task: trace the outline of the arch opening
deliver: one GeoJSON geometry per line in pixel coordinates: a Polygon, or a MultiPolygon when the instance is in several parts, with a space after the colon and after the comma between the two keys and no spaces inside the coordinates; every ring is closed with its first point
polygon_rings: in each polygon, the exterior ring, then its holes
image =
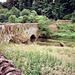
{"type": "Polygon", "coordinates": [[[35,34],[34,36],[33,34],[30,38],[31,43],[32,42],[35,42],[36,38],[35,34]]]}

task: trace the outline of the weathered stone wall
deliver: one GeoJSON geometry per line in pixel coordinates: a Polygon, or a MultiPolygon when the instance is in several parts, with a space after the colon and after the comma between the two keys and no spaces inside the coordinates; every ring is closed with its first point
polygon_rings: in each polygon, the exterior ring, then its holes
{"type": "Polygon", "coordinates": [[[33,35],[37,38],[38,27],[38,23],[0,23],[0,43],[7,42],[9,42],[13,37],[17,37],[17,40],[19,40],[23,42],[28,41],[29,41],[31,36],[33,35]]]}

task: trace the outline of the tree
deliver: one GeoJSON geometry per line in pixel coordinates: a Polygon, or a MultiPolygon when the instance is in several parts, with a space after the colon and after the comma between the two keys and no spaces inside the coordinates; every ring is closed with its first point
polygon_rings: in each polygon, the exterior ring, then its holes
{"type": "Polygon", "coordinates": [[[8,11],[8,9],[2,9],[4,8],[0,9],[0,14],[6,14],[8,11]]]}
{"type": "Polygon", "coordinates": [[[74,12],[72,14],[72,18],[71,19],[74,24],[75,22],[75,9],[74,12]]]}
{"type": "Polygon", "coordinates": [[[11,15],[10,17],[9,15],[9,22],[11,23],[15,23],[16,16],[15,15],[11,15]]]}
{"type": "Polygon", "coordinates": [[[4,14],[0,14],[0,22],[4,22],[6,19],[6,15],[4,14]]]}
{"type": "Polygon", "coordinates": [[[34,0],[7,0],[6,4],[7,4],[8,9],[10,9],[14,6],[19,9],[22,10],[25,8],[28,9],[29,7],[29,10],[32,6],[34,0]]]}
{"type": "Polygon", "coordinates": [[[75,9],[75,0],[7,0],[7,2],[5,3],[0,3],[0,7],[2,8],[6,8],[6,5],[8,9],[12,9],[13,5],[14,6],[18,9],[22,11],[23,9],[27,9],[34,10],[38,13],[36,14],[43,15],[44,15],[48,17],[49,18],[54,18],[55,20],[59,19],[63,19],[64,16],[69,14],[73,14],[72,13],[75,9]]]}
{"type": "Polygon", "coordinates": [[[16,16],[17,17],[21,16],[20,15],[20,9],[19,11],[16,7],[12,7],[11,11],[10,9],[11,14],[16,16]]]}
{"type": "Polygon", "coordinates": [[[23,9],[21,13],[22,17],[24,15],[29,15],[30,14],[30,10],[28,9],[23,9]]]}

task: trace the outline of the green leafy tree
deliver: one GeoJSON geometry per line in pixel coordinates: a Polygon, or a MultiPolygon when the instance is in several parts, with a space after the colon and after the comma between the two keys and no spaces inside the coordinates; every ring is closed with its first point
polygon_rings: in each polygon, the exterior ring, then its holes
{"type": "Polygon", "coordinates": [[[6,14],[8,11],[8,9],[0,9],[0,14],[6,14]]]}
{"type": "Polygon", "coordinates": [[[40,24],[38,26],[40,30],[39,31],[40,35],[41,33],[43,37],[50,37],[50,30],[48,24],[47,26],[47,21],[41,20],[40,19],[38,23],[40,24]]]}
{"type": "Polygon", "coordinates": [[[8,21],[9,16],[13,14],[9,11],[6,13],[6,18],[8,21]]]}
{"type": "Polygon", "coordinates": [[[33,23],[35,19],[35,15],[31,14],[28,16],[28,21],[31,23],[33,23]]]}
{"type": "Polygon", "coordinates": [[[22,10],[25,8],[27,9],[28,7],[30,9],[32,6],[34,0],[7,0],[6,5],[8,8],[9,9],[10,9],[14,6],[19,9],[22,10]]]}
{"type": "Polygon", "coordinates": [[[69,15],[66,15],[62,18],[65,20],[70,20],[71,18],[71,14],[67,14],[69,15]]]}
{"type": "Polygon", "coordinates": [[[16,7],[12,7],[11,11],[10,9],[11,14],[16,16],[17,17],[21,16],[20,15],[20,9],[19,11],[16,7]]]}
{"type": "Polygon", "coordinates": [[[75,20],[75,9],[74,12],[72,14],[72,18],[71,19],[74,24],[75,20]]]}
{"type": "MultiPolygon", "coordinates": [[[[44,15],[48,17],[49,18],[55,19],[55,20],[59,19],[63,19],[64,16],[66,19],[65,15],[67,15],[67,17],[70,17],[66,14],[73,14],[72,13],[75,9],[75,0],[7,0],[7,2],[5,3],[0,3],[0,5],[3,9],[4,8],[12,9],[13,6],[22,11],[23,9],[27,9],[34,10],[38,13],[36,14],[43,15],[44,15]]],[[[25,13],[24,15],[26,15],[25,13]]]]}
{"type": "Polygon", "coordinates": [[[15,15],[11,15],[10,17],[9,15],[9,22],[11,23],[15,23],[16,16],[15,15]]]}
{"type": "Polygon", "coordinates": [[[30,14],[30,10],[28,9],[23,9],[23,11],[21,13],[22,17],[24,15],[29,15],[30,14]]]}
{"type": "Polygon", "coordinates": [[[29,16],[25,15],[23,17],[23,23],[26,23],[28,19],[28,17],[29,16]]]}
{"type": "Polygon", "coordinates": [[[32,10],[31,13],[32,14],[36,16],[37,16],[37,12],[34,10],[32,10]]]}
{"type": "Polygon", "coordinates": [[[23,16],[19,16],[19,17],[15,19],[15,23],[23,23],[23,16]]]}
{"type": "Polygon", "coordinates": [[[6,15],[4,14],[0,14],[0,22],[4,22],[6,19],[6,15]]]}

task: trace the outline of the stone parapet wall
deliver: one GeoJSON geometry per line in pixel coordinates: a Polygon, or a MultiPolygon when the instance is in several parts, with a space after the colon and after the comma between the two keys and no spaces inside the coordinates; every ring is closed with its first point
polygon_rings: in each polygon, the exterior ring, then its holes
{"type": "Polygon", "coordinates": [[[23,40],[24,42],[30,39],[31,36],[34,35],[37,37],[36,34],[37,36],[38,28],[38,23],[0,23],[0,43],[7,42],[11,41],[9,40],[13,38],[11,37],[17,36],[19,40],[23,40]]]}

